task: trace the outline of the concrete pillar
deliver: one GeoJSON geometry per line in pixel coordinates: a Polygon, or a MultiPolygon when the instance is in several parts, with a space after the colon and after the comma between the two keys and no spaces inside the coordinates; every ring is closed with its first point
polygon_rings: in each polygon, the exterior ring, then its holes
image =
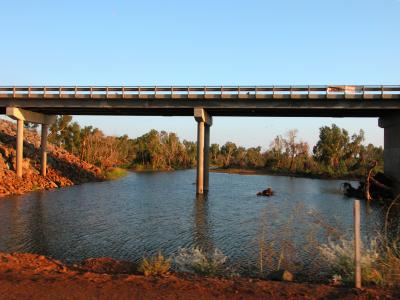
{"type": "Polygon", "coordinates": [[[16,173],[18,177],[22,177],[22,173],[23,153],[23,137],[24,125],[24,121],[18,118],[17,123],[17,131],[16,150],[16,173]]]}
{"type": "Polygon", "coordinates": [[[212,117],[202,108],[194,108],[194,117],[198,124],[197,133],[197,169],[196,190],[197,194],[202,194],[206,191],[208,191],[208,184],[209,160],[208,156],[210,140],[210,127],[212,124],[212,117]]]}
{"type": "Polygon", "coordinates": [[[204,142],[204,191],[207,192],[208,192],[209,188],[209,158],[210,138],[210,125],[209,125],[205,123],[204,142]]]}
{"type": "Polygon", "coordinates": [[[41,127],[41,174],[42,176],[46,176],[47,174],[47,145],[48,127],[50,127],[46,124],[42,124],[41,127]]]}
{"type": "Polygon", "coordinates": [[[197,127],[197,172],[196,189],[196,193],[199,194],[203,194],[204,184],[204,122],[202,121],[198,121],[197,127]]]}
{"type": "Polygon", "coordinates": [[[393,115],[395,116],[381,117],[379,120],[379,126],[384,129],[384,173],[396,181],[396,190],[400,192],[400,115],[393,115]]]}
{"type": "Polygon", "coordinates": [[[57,120],[55,115],[45,115],[40,113],[34,112],[19,108],[15,107],[7,107],[6,112],[7,116],[13,119],[17,120],[17,142],[16,149],[17,153],[16,160],[16,170],[17,176],[22,177],[23,146],[23,137],[24,121],[38,124],[42,124],[41,147],[41,172],[43,176],[46,176],[47,154],[46,152],[47,140],[48,125],[53,123],[57,120]]]}

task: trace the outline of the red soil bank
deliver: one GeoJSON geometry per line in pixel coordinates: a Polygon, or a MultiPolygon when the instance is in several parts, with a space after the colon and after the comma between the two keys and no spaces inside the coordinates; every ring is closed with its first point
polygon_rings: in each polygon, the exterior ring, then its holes
{"type": "Polygon", "coordinates": [[[74,266],[68,266],[40,255],[30,254],[16,254],[0,253],[0,299],[108,299],[249,299],[399,299],[400,293],[387,289],[367,289],[359,291],[351,288],[312,284],[265,281],[246,278],[228,279],[181,275],[172,275],[163,278],[153,277],[146,277],[134,274],[136,268],[132,263],[114,260],[109,258],[91,259],[74,266]]]}
{"type": "Polygon", "coordinates": [[[48,147],[48,168],[47,177],[40,176],[40,137],[36,131],[24,129],[24,145],[23,178],[17,177],[15,172],[16,150],[15,152],[16,138],[16,126],[11,122],[0,119],[0,197],[12,194],[22,194],[30,191],[48,189],[69,186],[86,182],[102,180],[102,174],[99,168],[83,161],[62,148],[49,144],[48,147]]]}

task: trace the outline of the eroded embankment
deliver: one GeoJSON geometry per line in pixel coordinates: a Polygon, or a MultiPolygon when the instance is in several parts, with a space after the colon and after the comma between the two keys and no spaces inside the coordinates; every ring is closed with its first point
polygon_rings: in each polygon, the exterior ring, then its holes
{"type": "Polygon", "coordinates": [[[0,253],[0,299],[142,299],[398,299],[399,295],[396,291],[387,289],[373,289],[357,290],[346,287],[300,283],[277,282],[246,278],[240,278],[230,279],[172,274],[167,277],[145,277],[141,275],[135,274],[135,265],[132,263],[105,258],[87,260],[79,264],[68,266],[58,261],[34,254],[0,253]]]}
{"type": "Polygon", "coordinates": [[[16,166],[16,152],[15,148],[16,142],[16,126],[11,122],[0,119],[0,196],[15,194],[22,194],[31,191],[63,187],[93,181],[98,181],[104,179],[101,170],[97,167],[81,160],[64,149],[51,144],[48,145],[48,168],[46,177],[40,176],[40,137],[35,130],[24,129],[24,145],[23,174],[22,178],[17,177],[15,172],[16,166]]]}

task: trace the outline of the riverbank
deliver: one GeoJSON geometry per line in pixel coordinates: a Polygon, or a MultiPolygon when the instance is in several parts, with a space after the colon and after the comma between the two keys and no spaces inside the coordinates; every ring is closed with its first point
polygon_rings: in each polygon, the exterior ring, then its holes
{"type": "Polygon", "coordinates": [[[21,194],[33,191],[65,187],[88,182],[105,180],[101,169],[82,160],[60,147],[50,144],[48,146],[48,166],[46,178],[40,175],[40,137],[36,131],[27,129],[24,130],[24,145],[23,174],[22,178],[17,177],[15,172],[16,164],[16,153],[15,149],[16,139],[16,126],[12,122],[0,119],[0,197],[8,195],[21,194]]]}
{"type": "Polygon", "coordinates": [[[229,279],[179,274],[171,274],[167,277],[145,277],[135,272],[136,266],[132,263],[114,260],[109,258],[90,259],[74,265],[70,265],[35,254],[0,253],[0,299],[134,299],[275,299],[398,299],[400,295],[398,291],[380,288],[370,288],[358,290],[348,287],[342,287],[318,284],[278,282],[247,278],[239,278],[229,279]]]}
{"type": "Polygon", "coordinates": [[[218,168],[211,168],[209,172],[222,173],[232,174],[247,175],[266,175],[277,176],[294,177],[298,178],[321,179],[344,180],[360,180],[360,177],[356,176],[334,176],[327,174],[321,174],[301,173],[279,172],[263,169],[229,168],[222,168],[216,167],[218,168]]]}

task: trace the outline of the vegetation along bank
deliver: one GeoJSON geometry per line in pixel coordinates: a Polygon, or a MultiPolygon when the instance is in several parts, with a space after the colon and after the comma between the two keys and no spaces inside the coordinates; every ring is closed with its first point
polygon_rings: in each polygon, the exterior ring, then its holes
{"type": "MultiPolygon", "coordinates": [[[[91,126],[82,127],[69,116],[57,116],[57,122],[50,127],[49,139],[49,168],[48,177],[44,178],[39,175],[39,149],[40,139],[35,129],[25,131],[24,154],[24,178],[20,179],[15,176],[15,126],[10,122],[0,119],[0,175],[6,179],[0,184],[0,195],[17,194],[33,190],[66,186],[95,180],[114,179],[127,173],[121,169],[128,168],[139,171],[166,171],[193,168],[196,164],[196,143],[192,141],[180,140],[175,133],[153,130],[137,138],[130,138],[126,135],[120,136],[107,136],[100,130],[91,126]]],[[[253,173],[318,178],[363,178],[371,162],[376,162],[375,173],[383,170],[383,149],[370,144],[364,145],[364,134],[363,130],[351,135],[334,124],[330,126],[321,127],[317,144],[311,149],[308,143],[301,140],[297,130],[290,130],[284,136],[279,135],[274,138],[267,149],[263,151],[261,146],[245,148],[228,141],[223,146],[215,143],[210,146],[210,164],[218,171],[249,174],[253,173]]]]}

